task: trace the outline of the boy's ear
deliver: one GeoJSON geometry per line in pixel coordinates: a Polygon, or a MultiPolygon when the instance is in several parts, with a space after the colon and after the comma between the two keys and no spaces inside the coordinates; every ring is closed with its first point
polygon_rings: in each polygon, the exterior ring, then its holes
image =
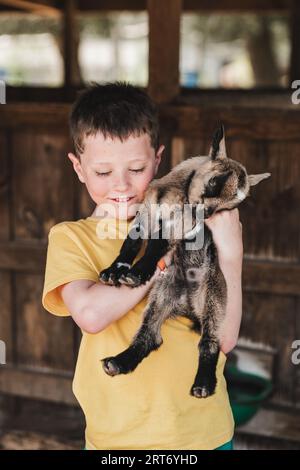
{"type": "Polygon", "coordinates": [[[68,153],[68,157],[72,163],[73,165],[74,170],[77,174],[78,178],[79,178],[80,182],[85,183],[84,177],[83,177],[81,165],[79,160],[72,152],[68,153]]]}
{"type": "Polygon", "coordinates": [[[156,160],[155,170],[155,174],[157,173],[159,166],[159,165],[161,161],[162,155],[165,149],[165,147],[164,145],[160,145],[159,149],[157,150],[155,158],[156,160]]]}

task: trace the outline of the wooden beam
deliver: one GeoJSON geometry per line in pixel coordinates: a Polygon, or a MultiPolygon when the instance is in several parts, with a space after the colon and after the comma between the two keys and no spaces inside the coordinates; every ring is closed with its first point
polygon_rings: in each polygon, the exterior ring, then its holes
{"type": "Polygon", "coordinates": [[[254,12],[269,11],[271,10],[276,11],[280,11],[284,9],[288,10],[289,6],[289,0],[242,0],[244,1],[236,0],[222,0],[218,1],[204,0],[183,0],[183,7],[185,11],[191,11],[207,13],[222,12],[245,12],[250,11],[254,12]]]}
{"type": "Polygon", "coordinates": [[[19,9],[27,12],[32,13],[43,16],[52,17],[56,18],[61,16],[61,11],[58,9],[48,5],[38,2],[29,1],[25,0],[0,0],[0,5],[6,6],[6,7],[19,9]]]}
{"type": "MultiPolygon", "coordinates": [[[[237,430],[239,435],[247,436],[248,435],[252,436],[259,440],[263,438],[278,440],[279,445],[283,446],[283,442],[297,443],[297,450],[300,446],[299,412],[289,410],[271,409],[267,409],[261,408],[257,414],[247,423],[239,426],[237,430]]],[[[287,446],[286,449],[290,449],[292,448],[287,446]]]]}
{"type": "Polygon", "coordinates": [[[291,109],[264,109],[247,107],[231,106],[178,106],[164,105],[160,107],[160,115],[161,123],[171,129],[173,136],[189,138],[206,138],[211,136],[217,122],[223,122],[226,129],[226,136],[240,138],[270,140],[299,140],[300,113],[297,109],[297,106],[291,105],[291,109]]]}
{"type": "Polygon", "coordinates": [[[5,270],[12,270],[17,272],[40,273],[43,271],[43,265],[45,265],[46,259],[47,245],[45,244],[31,242],[31,243],[26,242],[26,244],[19,241],[11,242],[0,242],[0,269],[5,270]]]}
{"type": "MultiPolygon", "coordinates": [[[[213,2],[210,0],[183,0],[183,11],[208,14],[215,13],[241,13],[252,12],[256,13],[277,12],[286,12],[290,9],[290,4],[288,0],[243,0],[243,2],[236,0],[224,0],[217,2],[213,2]]],[[[129,11],[147,11],[147,0],[108,0],[99,2],[99,0],[78,0],[78,9],[83,12],[103,12],[116,11],[120,12],[129,11]]],[[[9,10],[9,8],[17,8],[26,11],[33,11],[28,7],[14,7],[13,3],[19,3],[23,0],[0,0],[0,10],[9,10]],[[7,5],[7,8],[1,8],[1,5],[7,5]]],[[[48,12],[44,9],[44,14],[51,15],[51,2],[46,2],[50,4],[48,12]]],[[[53,8],[57,10],[63,10],[64,6],[62,3],[61,7],[53,8]]],[[[24,0],[22,3],[31,3],[36,4],[39,2],[29,2],[24,0]]],[[[53,2],[55,5],[59,2],[53,2]]],[[[40,1],[40,5],[44,5],[40,1]]]]}
{"type": "Polygon", "coordinates": [[[179,59],[180,37],[180,21],[182,6],[182,0],[164,0],[162,3],[161,0],[148,0],[149,28],[149,76],[148,91],[151,97],[158,103],[164,103],[172,101],[178,95],[180,90],[179,77],[179,59]]]}
{"type": "Polygon", "coordinates": [[[10,364],[0,366],[0,392],[7,394],[42,400],[50,401],[72,405],[78,405],[78,404],[72,392],[72,373],[70,372],[60,373],[46,369],[42,370],[35,368],[18,367],[10,364]]]}
{"type": "Polygon", "coordinates": [[[58,131],[64,133],[68,132],[68,116],[70,109],[70,105],[65,104],[47,103],[47,105],[40,103],[33,103],[23,103],[7,104],[4,106],[0,106],[0,129],[13,128],[11,129],[30,128],[33,126],[37,126],[41,129],[48,128],[48,130],[57,132],[58,131]]]}
{"type": "MultiPolygon", "coordinates": [[[[209,138],[217,123],[220,119],[226,125],[226,136],[231,137],[271,140],[299,140],[300,116],[300,108],[288,103],[286,110],[282,106],[266,109],[258,107],[222,105],[220,97],[220,106],[198,105],[163,105],[159,107],[161,128],[171,133],[172,137],[203,138],[209,138]]],[[[71,105],[63,103],[46,103],[25,103],[6,104],[0,107],[0,129],[29,128],[36,125],[39,129],[47,128],[50,132],[61,133],[68,133],[68,116],[71,105]]]]}
{"type": "MultiPolygon", "coordinates": [[[[173,137],[204,138],[210,137],[217,121],[222,120],[226,126],[226,134],[230,137],[276,140],[299,140],[300,114],[300,108],[287,102],[287,109],[281,106],[267,109],[245,106],[237,106],[223,105],[220,98],[220,106],[211,106],[207,104],[190,106],[191,105],[160,105],[160,120],[162,128],[166,127],[173,137]]],[[[17,103],[0,106],[0,129],[14,129],[23,127],[28,128],[35,125],[42,129],[47,125],[51,131],[68,133],[68,116],[71,105],[63,103],[46,103],[29,103],[17,103]]]]}
{"type": "Polygon", "coordinates": [[[300,294],[299,286],[300,272],[300,265],[296,263],[265,261],[257,261],[246,259],[244,260],[243,277],[243,291],[251,292],[268,293],[283,295],[292,295],[299,296],[300,294]]]}
{"type": "Polygon", "coordinates": [[[64,26],[63,31],[64,48],[63,46],[64,66],[64,84],[67,88],[80,83],[80,77],[78,61],[78,49],[79,39],[78,35],[76,18],[77,6],[77,0],[66,0],[65,5],[63,17],[63,22],[64,26]]]}
{"type": "MultiPolygon", "coordinates": [[[[296,263],[267,261],[257,261],[250,259],[246,256],[244,261],[243,278],[243,287],[245,291],[254,292],[267,292],[275,294],[280,294],[300,296],[299,286],[300,272],[300,264],[296,263]]],[[[46,244],[36,243],[24,243],[20,241],[13,242],[0,242],[0,270],[12,270],[18,272],[34,273],[41,274],[44,272],[46,259],[46,244]]]]}
{"type": "MultiPolygon", "coordinates": [[[[289,0],[243,0],[242,2],[239,0],[223,0],[219,1],[203,0],[183,0],[183,9],[184,11],[204,13],[221,12],[248,12],[287,11],[289,8],[289,0]]],[[[78,4],[80,11],[142,11],[147,9],[147,0],[108,0],[100,2],[97,0],[79,0],[78,4]]],[[[164,0],[160,2],[163,4],[164,0]]]]}
{"type": "Polygon", "coordinates": [[[292,0],[291,4],[290,17],[290,26],[291,46],[290,65],[290,69],[289,80],[291,85],[294,80],[300,80],[300,5],[298,1],[292,0]]]}

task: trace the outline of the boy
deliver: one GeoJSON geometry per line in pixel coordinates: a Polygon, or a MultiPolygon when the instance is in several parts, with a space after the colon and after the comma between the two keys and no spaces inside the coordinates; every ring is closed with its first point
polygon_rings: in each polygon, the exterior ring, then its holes
{"type": "Polygon", "coordinates": [[[188,394],[197,367],[199,335],[189,329],[189,320],[181,317],[166,321],[162,328],[163,345],[143,361],[132,374],[109,378],[102,369],[100,360],[126,349],[141,322],[141,316],[147,301],[146,295],[159,273],[159,268],[147,284],[133,289],[124,285],[117,287],[104,285],[97,281],[99,272],[111,264],[119,252],[136,212],[138,204],[142,202],[146,188],[157,172],[165,148],[159,144],[157,111],[153,103],[145,93],[130,85],[122,83],[109,83],[105,85],[93,85],[82,94],[74,105],[71,115],[71,130],[76,154],[68,155],[81,182],[85,184],[96,206],[92,216],[73,222],[65,222],[55,225],[50,231],[42,306],[55,315],[71,315],[83,333],[73,384],[73,391],[84,412],[86,420],[86,449],[205,449],[230,448],[234,425],[223,372],[227,353],[236,345],[241,317],[241,297],[242,237],[237,209],[218,214],[210,218],[207,223],[211,230],[218,250],[220,265],[227,283],[228,299],[221,350],[217,367],[217,389],[214,395],[205,399],[197,399],[188,394]],[[109,232],[106,238],[98,236],[105,228],[109,232]]]}

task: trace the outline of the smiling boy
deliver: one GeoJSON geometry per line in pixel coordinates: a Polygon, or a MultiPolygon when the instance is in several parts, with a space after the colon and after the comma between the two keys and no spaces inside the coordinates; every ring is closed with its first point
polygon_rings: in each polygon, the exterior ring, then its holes
{"type": "Polygon", "coordinates": [[[124,285],[117,287],[104,285],[97,281],[99,272],[111,264],[118,254],[139,205],[150,182],[156,176],[165,146],[159,144],[157,111],[154,104],[144,92],[128,84],[115,83],[90,86],[74,104],[71,115],[71,130],[76,154],[68,153],[74,170],[96,204],[93,214],[85,219],[57,224],[50,230],[42,305],[50,312],[57,315],[70,315],[83,332],[73,383],[73,391],[86,417],[86,449],[215,449],[231,441],[235,429],[223,372],[227,353],[235,346],[238,336],[242,310],[241,277],[243,247],[240,222],[237,209],[220,213],[207,220],[217,246],[220,265],[227,283],[228,299],[219,359],[217,367],[217,389],[214,395],[206,399],[199,399],[189,396],[188,391],[197,366],[199,335],[190,330],[189,320],[181,317],[166,321],[162,328],[163,346],[144,361],[132,374],[110,378],[102,370],[100,360],[126,349],[141,322],[141,316],[147,302],[147,294],[159,274],[159,268],[145,285],[133,289],[124,285]],[[117,236],[100,239],[97,235],[103,224],[114,229],[117,220],[117,236]]]}

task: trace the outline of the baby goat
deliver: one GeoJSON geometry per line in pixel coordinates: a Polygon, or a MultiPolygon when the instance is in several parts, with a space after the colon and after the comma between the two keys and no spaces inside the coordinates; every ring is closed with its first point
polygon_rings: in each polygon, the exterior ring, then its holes
{"type": "Polygon", "coordinates": [[[217,250],[210,231],[202,221],[197,221],[197,208],[203,208],[204,219],[219,211],[233,209],[247,197],[250,188],[271,175],[269,173],[248,176],[246,170],[240,163],[226,157],[224,130],[222,125],[215,133],[208,157],[196,157],[185,160],[171,170],[166,176],[152,181],[146,192],[144,201],[123,245],[119,255],[109,268],[102,271],[99,276],[102,282],[116,286],[123,284],[133,287],[146,283],[154,274],[158,260],[172,249],[172,262],[165,273],[156,280],[150,292],[142,324],[129,347],[116,356],[103,359],[103,369],[109,375],[126,374],[133,371],[150,352],[159,348],[163,341],[161,334],[161,326],[166,319],[180,315],[187,317],[193,322],[193,329],[200,333],[198,370],[190,393],[195,397],[204,398],[214,394],[216,386],[216,369],[220,348],[220,331],[226,308],[226,283],[218,262],[217,250]],[[194,226],[192,230],[184,230],[181,238],[161,236],[164,228],[176,227],[176,221],[170,218],[167,208],[175,204],[182,210],[187,203],[190,207],[194,226]],[[153,219],[149,225],[148,217],[153,204],[159,207],[158,218],[156,213],[158,227],[157,232],[151,235],[149,230],[153,228],[153,219]],[[144,256],[132,266],[133,262],[143,243],[143,238],[148,240],[144,256]],[[202,233],[203,245],[194,244],[194,249],[187,249],[186,244],[202,233]]]}

